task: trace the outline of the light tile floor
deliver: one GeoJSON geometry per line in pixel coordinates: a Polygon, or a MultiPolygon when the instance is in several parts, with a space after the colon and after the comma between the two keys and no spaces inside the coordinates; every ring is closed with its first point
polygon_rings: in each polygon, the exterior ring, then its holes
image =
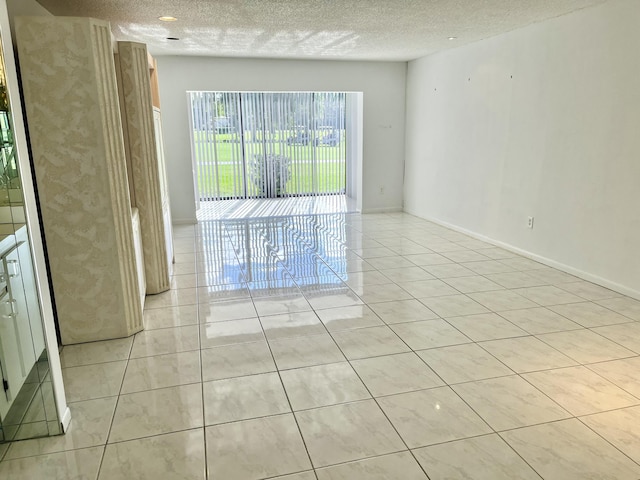
{"type": "Polygon", "coordinates": [[[67,479],[362,480],[478,479],[495,480],[628,480],[640,478],[640,302],[482,242],[406,214],[326,214],[212,221],[175,228],[176,271],[172,291],[146,299],[145,331],[132,338],[67,347],[61,353],[73,421],[66,436],[17,442],[0,448],[0,479],[67,479]]]}

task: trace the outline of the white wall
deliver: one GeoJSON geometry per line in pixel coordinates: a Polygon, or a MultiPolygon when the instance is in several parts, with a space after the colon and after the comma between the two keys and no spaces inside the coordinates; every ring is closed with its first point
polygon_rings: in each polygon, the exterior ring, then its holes
{"type": "Polygon", "coordinates": [[[363,158],[362,145],[363,147],[363,94],[360,92],[356,93],[348,93],[346,96],[346,119],[345,132],[347,144],[346,147],[346,177],[347,182],[346,187],[346,194],[348,198],[355,200],[356,210],[362,213],[362,192],[363,184],[362,180],[363,158]]]}
{"type": "Polygon", "coordinates": [[[190,90],[215,91],[346,91],[364,93],[363,172],[363,211],[400,209],[402,205],[404,140],[406,62],[351,62],[233,59],[194,57],[157,56],[158,64],[165,151],[169,181],[172,213],[176,222],[195,221],[194,187],[192,170],[187,97],[186,92],[190,90]],[[380,194],[380,186],[384,186],[384,193],[380,194]]]}
{"type": "Polygon", "coordinates": [[[422,217],[437,220],[519,248],[635,296],[640,296],[640,263],[636,252],[640,241],[640,42],[640,3],[636,0],[618,0],[470,45],[410,62],[407,80],[405,210],[422,217]],[[527,229],[527,216],[535,216],[534,230],[527,229]]]}

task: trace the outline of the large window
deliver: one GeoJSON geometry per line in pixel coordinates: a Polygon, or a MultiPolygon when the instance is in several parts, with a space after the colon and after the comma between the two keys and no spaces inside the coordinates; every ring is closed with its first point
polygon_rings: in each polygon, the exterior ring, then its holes
{"type": "Polygon", "coordinates": [[[247,93],[233,92],[190,92],[192,146],[199,198],[203,201],[225,199],[344,194],[346,186],[345,92],[292,92],[278,93],[256,92],[247,93]]]}

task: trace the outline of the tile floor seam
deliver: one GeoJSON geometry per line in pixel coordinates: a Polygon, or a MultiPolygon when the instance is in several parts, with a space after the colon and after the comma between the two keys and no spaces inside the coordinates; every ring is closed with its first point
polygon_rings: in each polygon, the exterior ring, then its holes
{"type": "MultiPolygon", "coordinates": [[[[523,456],[498,432],[496,435],[501,439],[503,443],[507,445],[509,449],[529,467],[541,480],[545,480],[542,474],[538,472],[530,462],[523,456]]],[[[522,428],[527,428],[526,426],[522,428]]]]}
{"type": "Polygon", "coordinates": [[[518,453],[506,440],[502,438],[498,432],[492,433],[474,436],[463,439],[453,440],[436,444],[429,445],[429,447],[417,447],[420,448],[427,448],[439,445],[444,445],[467,440],[477,438],[496,436],[501,439],[503,443],[507,445],[511,450],[516,455],[542,480],[545,478],[537,472],[529,462],[518,453]]]}
{"type": "Polygon", "coordinates": [[[299,435],[305,450],[309,464],[315,472],[315,467],[308,448],[307,444],[307,440],[305,439],[297,417],[296,417],[290,398],[283,380],[277,365],[271,346],[266,338],[266,334],[261,321],[260,323],[272,360],[276,366],[276,370],[282,390],[283,391],[289,407],[291,415],[296,425],[298,434],[299,435]]]}
{"type": "MultiPolygon", "coordinates": [[[[640,467],[640,461],[636,461],[617,446],[596,430],[589,425],[583,421],[581,417],[576,417],[576,419],[583,425],[590,430],[604,441],[607,443],[621,454],[640,467]]],[[[599,412],[596,414],[607,413],[605,412],[599,412]]]]}
{"type": "MultiPolygon", "coordinates": [[[[204,472],[205,480],[208,480],[210,476],[207,442],[206,409],[207,407],[204,390],[204,371],[203,373],[204,364],[202,356],[202,336],[200,312],[199,290],[196,290],[196,297],[198,306],[196,311],[198,330],[199,359],[200,363],[200,388],[202,404],[202,410],[201,414],[202,418],[203,446],[204,472]]],[[[200,273],[197,262],[195,267],[196,273],[196,284],[198,287],[200,282],[198,280],[200,273]]]]}
{"type": "MultiPolygon", "coordinates": [[[[202,429],[205,427],[191,427],[189,428],[181,428],[177,430],[173,431],[154,434],[144,435],[139,437],[115,441],[108,443],[104,446],[113,446],[132,442],[136,442],[140,440],[151,439],[151,438],[162,437],[172,435],[176,433],[189,432],[194,432],[202,429]]],[[[83,448],[93,448],[91,447],[80,447],[83,448]]],[[[77,449],[73,449],[68,451],[78,450],[77,449]]],[[[102,446],[104,445],[97,445],[102,446]]]]}
{"type": "MultiPolygon", "coordinates": [[[[584,326],[582,327],[590,330],[593,331],[594,329],[607,327],[625,325],[636,324],[639,322],[638,321],[626,318],[628,321],[606,324],[607,325],[587,326],[582,325],[584,326]]],[[[593,333],[597,333],[599,332],[595,332],[593,333]]]]}
{"type": "MultiPolygon", "coordinates": [[[[203,458],[204,464],[205,480],[209,479],[208,456],[207,444],[206,425],[206,417],[205,413],[206,409],[206,404],[204,392],[202,349],[200,314],[199,308],[197,308],[195,313],[198,327],[197,331],[198,339],[198,353],[200,377],[200,390],[202,405],[201,415],[202,421],[202,426],[193,430],[202,430],[203,440],[203,458]]],[[[196,299],[199,300],[199,291],[196,289],[196,299]]],[[[196,267],[196,273],[198,270],[196,265],[196,267]]]]}
{"type": "Polygon", "coordinates": [[[113,427],[121,396],[125,378],[131,356],[133,350],[133,346],[135,341],[135,333],[134,335],[134,339],[131,343],[127,357],[127,361],[120,384],[120,388],[117,397],[113,411],[111,415],[111,419],[107,433],[105,437],[105,444],[102,448],[102,452],[97,471],[96,476],[96,480],[99,479],[102,467],[103,466],[107,448],[113,427]]]}
{"type": "Polygon", "coordinates": [[[367,460],[394,455],[401,453],[410,453],[412,449],[408,449],[399,450],[382,454],[368,456],[361,458],[353,460],[349,460],[321,466],[313,469],[317,470],[326,469],[338,466],[345,465],[362,461],[367,460]]]}
{"type": "Polygon", "coordinates": [[[588,413],[574,416],[577,419],[582,419],[587,417],[594,416],[606,413],[618,412],[627,410],[632,409],[638,409],[640,406],[640,402],[639,404],[630,405],[614,408],[599,411],[592,413],[588,413]]]}
{"type": "Polygon", "coordinates": [[[518,374],[515,372],[507,374],[487,377],[476,380],[466,380],[461,382],[457,382],[445,383],[445,385],[450,387],[457,386],[465,385],[487,380],[492,380],[515,376],[518,374]]]}
{"type": "MultiPolygon", "coordinates": [[[[511,432],[518,430],[522,430],[533,427],[530,425],[502,431],[496,433],[502,440],[506,444],[508,445],[510,449],[516,453],[521,459],[524,462],[542,479],[546,478],[521,454],[517,451],[507,439],[503,437],[503,433],[511,432]]],[[[573,419],[576,417],[573,417],[568,419],[566,418],[538,424],[538,426],[542,425],[546,425],[555,423],[559,423],[573,419]]]]}
{"type": "MultiPolygon", "coordinates": [[[[629,355],[622,357],[610,358],[612,359],[593,362],[582,362],[577,359],[573,357],[567,352],[561,352],[566,356],[570,358],[581,366],[585,366],[592,363],[597,363],[609,361],[625,359],[634,358],[640,355],[615,342],[601,335],[596,332],[592,332],[605,340],[615,344],[620,347],[630,351],[634,355],[629,355]]],[[[551,348],[556,348],[549,343],[544,339],[539,337],[547,335],[551,335],[557,333],[561,333],[574,332],[578,330],[567,330],[569,331],[547,333],[543,334],[538,334],[534,335],[537,339],[541,341],[551,348]]],[[[588,331],[592,330],[583,327],[583,330],[588,331]]]]}
{"type": "MultiPolygon", "coordinates": [[[[458,328],[455,325],[448,321],[448,319],[461,319],[459,318],[474,316],[472,315],[468,315],[470,316],[449,317],[442,319],[446,322],[452,327],[454,328],[471,340],[472,343],[479,343],[485,341],[499,340],[504,339],[525,338],[531,335],[528,334],[524,335],[514,335],[497,339],[474,340],[468,335],[458,328]]],[[[504,319],[506,321],[512,324],[514,327],[519,328],[519,327],[508,320],[504,319]]],[[[497,312],[489,312],[492,314],[498,315],[497,312]]],[[[479,315],[487,315],[485,314],[476,314],[479,315]]]]}
{"type": "MultiPolygon", "coordinates": [[[[585,364],[581,366],[583,366],[588,370],[601,378],[606,382],[610,383],[634,398],[640,402],[640,395],[633,394],[625,388],[619,385],[615,382],[605,377],[605,376],[589,367],[592,364],[585,364]]],[[[626,357],[629,358],[639,358],[637,357],[626,357]]],[[[612,410],[617,410],[616,408],[612,410]]]]}
{"type": "MultiPolygon", "coordinates": [[[[352,369],[358,377],[373,400],[376,404],[378,408],[382,413],[397,435],[410,453],[412,457],[422,471],[428,479],[429,477],[427,473],[421,463],[420,463],[402,435],[400,433],[396,427],[371,391],[371,390],[363,380],[361,375],[353,365],[350,359],[344,355],[350,365],[352,369]]],[[[419,357],[427,367],[435,374],[438,379],[446,384],[442,378],[418,355],[409,346],[405,341],[396,334],[396,335],[410,350],[412,352],[419,357]]],[[[339,345],[338,343],[338,348],[342,348],[339,345]]],[[[330,331],[328,335],[331,335],[330,331]]]]}
{"type": "MultiPolygon", "coordinates": [[[[509,310],[497,312],[493,312],[500,316],[506,320],[513,322],[503,315],[504,313],[521,311],[523,309],[517,309],[513,310],[509,310]]],[[[549,333],[558,333],[571,331],[578,330],[586,328],[576,323],[581,328],[575,328],[564,330],[555,330],[552,332],[546,332],[549,333]]],[[[515,325],[528,333],[529,335],[533,336],[538,335],[527,331],[523,326],[515,325]]],[[[546,309],[546,307],[535,307],[538,308],[542,308],[546,309]]],[[[570,319],[566,319],[570,321],[570,319]]],[[[547,333],[543,333],[543,335],[545,334],[547,333]]],[[[562,317],[565,318],[567,317],[562,317]]]]}
{"type": "MultiPolygon", "coordinates": [[[[551,397],[551,395],[544,391],[539,387],[534,384],[522,375],[529,375],[529,371],[525,374],[521,375],[519,373],[518,376],[523,380],[546,397],[560,408],[569,414],[572,419],[578,417],[568,408],[563,406],[557,401],[551,397]]],[[[573,367],[561,367],[564,368],[575,368],[573,367]]],[[[549,371],[554,370],[558,370],[558,368],[549,370],[549,371]]],[[[550,423],[548,422],[541,422],[544,423],[550,423]]]]}
{"type": "MultiPolygon", "coordinates": [[[[536,338],[532,334],[527,336],[517,337],[511,337],[499,339],[491,340],[485,340],[474,343],[477,345],[503,365],[508,368],[517,375],[524,374],[541,372],[553,370],[565,367],[552,367],[541,369],[529,370],[521,372],[516,371],[501,360],[493,353],[485,347],[484,343],[494,342],[504,340],[511,340],[515,338],[530,338],[528,337],[536,338]]],[[[566,356],[566,355],[561,352],[550,345],[549,348],[553,349],[559,353],[566,356]]]]}
{"type": "MultiPolygon", "coordinates": [[[[606,309],[612,313],[625,317],[629,321],[625,322],[616,323],[619,324],[624,324],[636,322],[636,320],[614,311],[606,307],[604,307],[590,300],[586,300],[583,302],[577,302],[569,304],[551,305],[544,306],[544,308],[554,307],[565,305],[574,305],[582,303],[591,303],[599,306],[606,309]]],[[[579,324],[577,321],[572,319],[561,313],[554,312],[560,315],[567,319],[579,324]]],[[[580,325],[584,328],[590,329],[594,328],[598,328],[601,326],[592,327],[588,327],[581,324],[580,325]]],[[[614,324],[607,324],[605,326],[616,325],[614,324]]]]}
{"type": "MultiPolygon", "coordinates": [[[[282,475],[264,477],[259,480],[273,480],[284,479],[293,475],[298,475],[304,473],[311,472],[315,475],[315,469],[312,469],[308,470],[303,470],[282,475]]],[[[317,479],[317,475],[315,478],[317,479]]]]}
{"type": "MultiPolygon", "coordinates": [[[[632,352],[636,355],[640,355],[640,352],[636,352],[630,348],[625,346],[620,343],[605,336],[598,332],[592,331],[596,328],[608,327],[613,325],[607,325],[600,327],[583,327],[587,330],[601,337],[606,340],[615,344],[627,350],[632,352]]],[[[614,325],[626,325],[639,324],[635,321],[631,321],[619,324],[614,325]]]]}

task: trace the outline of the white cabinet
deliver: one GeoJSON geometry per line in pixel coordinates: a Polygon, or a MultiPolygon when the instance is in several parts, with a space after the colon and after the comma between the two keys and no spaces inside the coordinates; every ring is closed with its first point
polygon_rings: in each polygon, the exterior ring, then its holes
{"type": "Polygon", "coordinates": [[[20,349],[21,348],[20,333],[18,328],[17,318],[14,312],[11,298],[7,288],[4,287],[0,296],[0,365],[2,380],[2,387],[0,390],[0,419],[5,418],[8,411],[15,397],[24,383],[27,375],[24,372],[24,363],[20,349]]]}
{"type": "MultiPolygon", "coordinates": [[[[0,390],[0,419],[5,417],[13,401],[25,382],[28,375],[45,348],[39,305],[32,300],[37,298],[34,293],[36,289],[28,241],[18,240],[22,235],[18,233],[14,238],[12,234],[0,243],[0,359],[2,382],[0,390]]],[[[26,232],[26,227],[20,229],[26,232]]]]}

